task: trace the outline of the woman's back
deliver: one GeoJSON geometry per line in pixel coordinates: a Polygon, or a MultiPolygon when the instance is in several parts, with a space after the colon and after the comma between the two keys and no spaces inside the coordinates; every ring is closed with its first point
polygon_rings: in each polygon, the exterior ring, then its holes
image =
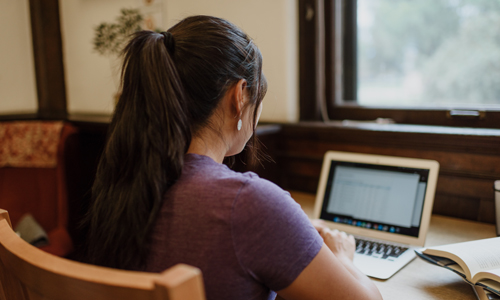
{"type": "Polygon", "coordinates": [[[274,294],[270,289],[277,291],[287,287],[310,262],[321,248],[323,241],[298,205],[292,200],[288,194],[273,184],[252,173],[237,173],[205,156],[192,154],[187,154],[182,176],[168,191],[151,236],[151,252],[147,265],[146,271],[161,271],[177,263],[182,262],[199,267],[202,271],[208,299],[274,299],[274,294]]]}

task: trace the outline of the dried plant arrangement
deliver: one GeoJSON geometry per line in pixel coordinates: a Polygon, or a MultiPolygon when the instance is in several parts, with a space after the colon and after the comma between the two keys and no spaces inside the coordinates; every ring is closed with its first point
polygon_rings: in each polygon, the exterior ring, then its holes
{"type": "Polygon", "coordinates": [[[143,18],[138,9],[121,9],[120,14],[116,19],[116,23],[109,23],[103,22],[95,28],[95,35],[93,41],[94,48],[100,55],[111,56],[119,55],[125,44],[133,33],[142,29],[141,25],[143,18]]]}

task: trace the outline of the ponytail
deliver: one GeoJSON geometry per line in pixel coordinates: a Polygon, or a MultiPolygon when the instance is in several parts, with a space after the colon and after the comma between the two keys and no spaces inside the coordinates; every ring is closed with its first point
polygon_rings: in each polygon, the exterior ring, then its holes
{"type": "Polygon", "coordinates": [[[92,192],[94,201],[89,211],[88,220],[90,224],[88,252],[88,261],[95,264],[124,269],[139,269],[147,255],[147,237],[161,205],[164,193],[180,176],[183,164],[183,159],[191,139],[191,135],[186,114],[186,104],[182,84],[170,53],[173,45],[171,34],[158,34],[153,32],[143,31],[135,34],[132,40],[124,50],[124,60],[122,72],[122,92],[108,131],[108,141],[100,160],[92,192]]]}

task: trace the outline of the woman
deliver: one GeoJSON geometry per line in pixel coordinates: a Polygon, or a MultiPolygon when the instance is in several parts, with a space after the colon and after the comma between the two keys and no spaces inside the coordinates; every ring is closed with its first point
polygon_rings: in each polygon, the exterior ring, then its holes
{"type": "Polygon", "coordinates": [[[262,71],[262,58],[259,50],[247,35],[226,20],[205,16],[196,16],[185,19],[166,32],[158,33],[143,31],[136,34],[125,49],[122,77],[122,93],[109,129],[108,141],[99,165],[93,189],[94,202],[90,211],[89,257],[92,263],[111,267],[158,272],[181,262],[199,267],[202,271],[208,299],[274,299],[276,290],[285,299],[380,299],[380,294],[371,281],[353,266],[354,239],[321,226],[314,227],[287,192],[252,173],[236,173],[222,164],[224,158],[238,154],[252,137],[262,109],[262,101],[268,85],[262,71]]]}

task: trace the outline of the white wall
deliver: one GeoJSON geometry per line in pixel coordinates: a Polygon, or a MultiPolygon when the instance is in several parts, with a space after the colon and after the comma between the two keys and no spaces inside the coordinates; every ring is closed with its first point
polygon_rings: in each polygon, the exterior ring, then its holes
{"type": "Polygon", "coordinates": [[[32,51],[31,28],[28,0],[0,0],[0,36],[1,40],[0,45],[0,114],[35,112],[37,111],[37,99],[33,52],[32,51]]]}
{"type": "MultiPolygon", "coordinates": [[[[168,28],[184,17],[195,14],[206,14],[225,18],[239,26],[252,37],[261,50],[264,58],[264,71],[268,80],[269,88],[264,103],[264,109],[261,117],[261,121],[296,121],[298,117],[298,58],[297,0],[255,0],[251,1],[233,0],[163,0],[163,28],[168,28]]],[[[68,107],[69,113],[110,113],[113,109],[113,95],[118,87],[116,72],[119,64],[94,52],[92,48],[93,28],[103,21],[113,21],[121,8],[137,7],[140,1],[136,0],[60,0],[60,7],[68,107]]]]}

